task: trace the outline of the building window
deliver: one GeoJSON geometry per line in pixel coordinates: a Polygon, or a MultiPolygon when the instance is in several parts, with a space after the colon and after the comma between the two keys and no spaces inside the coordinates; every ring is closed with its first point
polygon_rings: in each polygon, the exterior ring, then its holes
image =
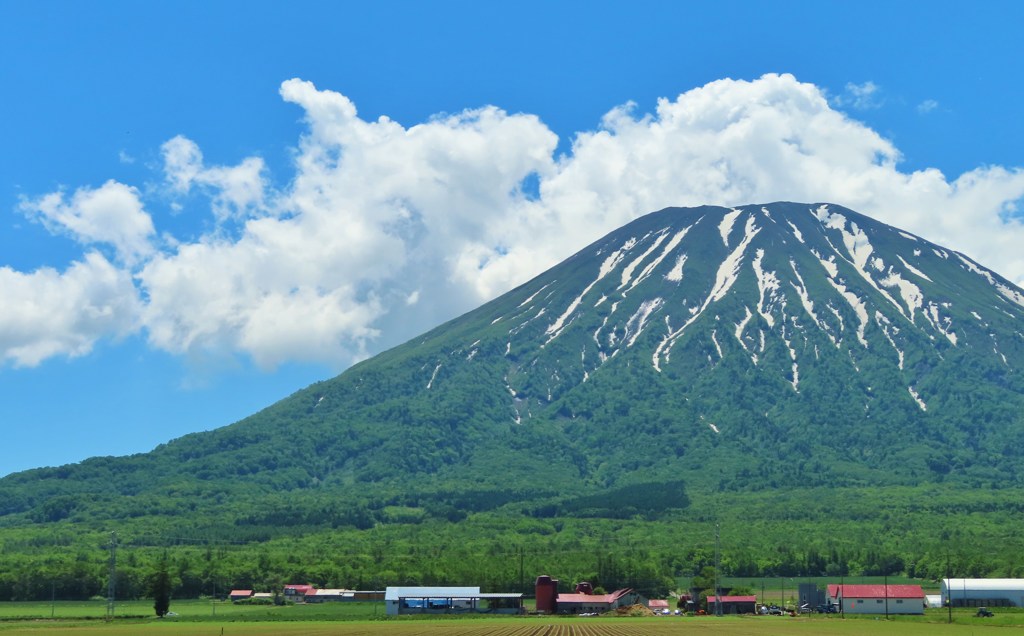
{"type": "Polygon", "coordinates": [[[882,599],[878,599],[877,598],[876,603],[879,604],[883,603],[883,601],[882,599]]]}
{"type": "Polygon", "coordinates": [[[863,599],[857,599],[856,603],[861,604],[864,602],[863,599]]]}
{"type": "Polygon", "coordinates": [[[903,600],[901,599],[897,599],[896,602],[898,604],[902,604],[903,602],[903,600]]]}

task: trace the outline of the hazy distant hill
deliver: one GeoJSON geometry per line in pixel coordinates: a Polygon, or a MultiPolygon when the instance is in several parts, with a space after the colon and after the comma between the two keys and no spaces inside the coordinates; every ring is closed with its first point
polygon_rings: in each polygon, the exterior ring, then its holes
{"type": "Polygon", "coordinates": [[[695,493],[749,491],[797,484],[801,487],[946,483],[1021,485],[1024,448],[1024,291],[965,256],[836,205],[776,203],[735,208],[672,208],[649,214],[599,240],[545,273],[490,303],[230,426],[174,440],[147,454],[23,472],[0,480],[0,526],[57,521],[141,520],[187,515],[195,532],[227,527],[237,535],[250,526],[270,535],[290,527],[368,527],[408,516],[458,520],[473,512],[511,505],[532,516],[627,517],[686,507],[695,493]]]}

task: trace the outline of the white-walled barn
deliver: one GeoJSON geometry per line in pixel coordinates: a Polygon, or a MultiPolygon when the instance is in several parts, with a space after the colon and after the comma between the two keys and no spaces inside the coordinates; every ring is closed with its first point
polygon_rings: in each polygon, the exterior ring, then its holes
{"type": "Polygon", "coordinates": [[[955,607],[1007,606],[1024,607],[1024,579],[993,579],[944,579],[941,584],[941,594],[943,603],[948,601],[955,607]]]}
{"type": "Polygon", "coordinates": [[[920,585],[890,584],[849,584],[843,585],[829,584],[827,593],[830,600],[839,606],[841,612],[849,614],[924,614],[925,596],[920,585]]]}
{"type": "Polygon", "coordinates": [[[392,616],[401,614],[470,613],[484,613],[517,614],[523,613],[523,595],[519,593],[481,593],[479,587],[388,587],[385,592],[386,614],[392,616]]]}

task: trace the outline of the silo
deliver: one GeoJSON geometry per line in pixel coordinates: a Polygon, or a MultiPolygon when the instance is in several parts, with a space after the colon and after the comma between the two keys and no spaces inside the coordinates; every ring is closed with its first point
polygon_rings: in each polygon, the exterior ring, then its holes
{"type": "Polygon", "coordinates": [[[546,575],[542,575],[537,577],[535,584],[536,608],[538,612],[554,613],[556,610],[556,605],[558,581],[546,575]]]}

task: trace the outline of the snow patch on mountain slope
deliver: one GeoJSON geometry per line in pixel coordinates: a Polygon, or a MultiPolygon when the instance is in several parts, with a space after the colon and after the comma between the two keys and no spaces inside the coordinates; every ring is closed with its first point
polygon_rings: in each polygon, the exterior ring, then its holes
{"type": "Polygon", "coordinates": [[[566,325],[566,321],[580,305],[583,299],[593,287],[610,273],[619,265],[626,255],[637,243],[636,238],[630,238],[621,247],[606,258],[600,268],[597,278],[588,285],[580,295],[576,297],[562,315],[553,323],[549,326],[545,332],[549,337],[545,344],[549,343],[561,333],[566,325]]]}
{"type": "Polygon", "coordinates": [[[858,340],[865,348],[868,347],[868,342],[865,337],[865,330],[869,320],[865,302],[861,298],[851,291],[843,284],[842,284],[830,278],[828,280],[836,290],[850,305],[858,319],[859,323],[857,330],[857,336],[858,340]]]}
{"type": "Polygon", "coordinates": [[[670,271],[665,275],[665,279],[674,282],[680,282],[683,277],[683,268],[687,259],[687,255],[685,253],[678,256],[674,265],[670,271]]]}
{"type": "MultiPolygon", "coordinates": [[[[692,226],[688,226],[675,234],[669,242],[665,246],[661,254],[649,263],[641,272],[626,291],[630,290],[634,287],[648,278],[659,265],[663,262],[665,258],[677,248],[692,226]]],[[[681,280],[681,264],[679,264],[680,271],[678,280],[681,280]]],[[[685,255],[681,255],[681,256],[685,263],[685,255]]],[[[672,280],[667,274],[666,279],[672,280]]],[[[670,275],[674,272],[675,268],[669,273],[670,275]]]]}
{"type": "Polygon", "coordinates": [[[781,285],[780,281],[774,271],[765,272],[762,267],[762,261],[764,254],[764,249],[758,249],[755,258],[751,264],[755,273],[759,292],[759,299],[757,307],[757,311],[765,320],[770,328],[774,326],[774,318],[766,307],[766,296],[768,300],[775,300],[781,285]]]}
{"type": "Polygon", "coordinates": [[[539,289],[533,294],[520,303],[516,308],[520,308],[530,303],[542,292],[551,285],[555,280],[546,284],[539,289]]]}
{"type": "Polygon", "coordinates": [[[898,332],[898,328],[892,325],[886,316],[876,309],[875,316],[875,321],[888,341],[896,352],[898,357],[898,367],[901,372],[904,368],[904,353],[897,345],[894,338],[894,334],[898,332]]]}
{"type": "Polygon", "coordinates": [[[729,244],[728,240],[736,219],[742,212],[742,210],[734,209],[724,215],[722,220],[719,225],[719,230],[724,244],[727,248],[729,244]]]}
{"type": "Polygon", "coordinates": [[[743,338],[743,333],[753,316],[754,315],[750,308],[745,306],[745,317],[738,323],[736,323],[736,328],[734,334],[741,347],[749,354],[754,365],[756,366],[758,362],[758,356],[750,350],[743,338]]]}
{"type": "Polygon", "coordinates": [[[826,259],[819,253],[815,250],[811,250],[814,255],[831,278],[835,278],[838,274],[838,267],[835,261],[835,255],[830,255],[828,259],[826,259]]]}
{"type": "MultiPolygon", "coordinates": [[[[844,215],[828,213],[827,206],[821,206],[815,215],[826,227],[840,232],[848,258],[833,245],[826,235],[825,237],[836,254],[851,264],[864,280],[892,304],[901,314],[906,315],[902,305],[875,281],[867,269],[870,257],[874,249],[865,233],[854,222],[850,222],[847,230],[847,219],[844,215]]],[[[880,263],[875,263],[874,267],[878,267],[880,263]]]]}
{"type": "Polygon", "coordinates": [[[787,224],[789,225],[792,230],[793,234],[798,241],[803,244],[805,241],[799,229],[791,222],[787,220],[787,224]]]}
{"type": "Polygon", "coordinates": [[[664,351],[667,358],[674,343],[683,333],[687,327],[697,320],[706,308],[712,303],[722,299],[736,281],[745,251],[751,242],[760,230],[756,225],[754,216],[750,215],[747,220],[744,238],[720,265],[716,274],[715,285],[697,312],[693,314],[689,320],[675,332],[670,332],[659,344],[654,353],[652,359],[654,368],[660,372],[660,360],[664,351]]]}
{"type": "Polygon", "coordinates": [[[441,367],[442,367],[442,363],[438,363],[433,371],[431,377],[426,386],[427,390],[431,389],[434,382],[441,367]]]}
{"type": "Polygon", "coordinates": [[[908,386],[908,391],[911,396],[921,409],[923,411],[927,411],[927,405],[919,395],[913,388],[908,386]]]}
{"type": "Polygon", "coordinates": [[[621,282],[617,289],[621,290],[630,283],[634,270],[652,253],[657,249],[667,236],[663,231],[648,249],[626,266],[623,270],[621,276],[621,282]]]}
{"type": "Polygon", "coordinates": [[[912,272],[913,274],[930,282],[934,282],[931,278],[918,269],[911,265],[901,256],[897,255],[897,257],[908,271],[912,272]]]}
{"type": "Polygon", "coordinates": [[[951,324],[952,320],[948,317],[943,317],[939,315],[939,306],[932,302],[929,302],[928,306],[922,313],[935,330],[939,331],[943,335],[956,347],[958,339],[957,335],[952,329],[951,324]]]}
{"type": "Polygon", "coordinates": [[[811,299],[794,260],[790,258],[790,264],[798,282],[789,281],[791,285],[797,293],[798,296],[805,311],[816,326],[824,332],[834,345],[839,346],[837,340],[827,327],[818,317],[814,309],[814,303],[811,299]]]}
{"type": "Polygon", "coordinates": [[[626,323],[624,339],[628,340],[627,341],[626,347],[631,347],[642,332],[651,314],[658,310],[664,303],[662,298],[658,297],[651,300],[644,301],[637,310],[626,323]]]}
{"type": "Polygon", "coordinates": [[[967,269],[987,279],[989,283],[995,287],[1003,296],[1024,308],[1024,295],[1017,290],[1013,289],[1002,284],[995,279],[991,272],[977,265],[959,253],[954,253],[967,269]]]}
{"type": "Polygon", "coordinates": [[[915,312],[922,308],[924,298],[920,288],[910,281],[904,278],[896,271],[890,268],[887,276],[879,281],[880,284],[887,287],[894,288],[898,290],[902,299],[907,306],[910,321],[914,324],[915,312]]]}

